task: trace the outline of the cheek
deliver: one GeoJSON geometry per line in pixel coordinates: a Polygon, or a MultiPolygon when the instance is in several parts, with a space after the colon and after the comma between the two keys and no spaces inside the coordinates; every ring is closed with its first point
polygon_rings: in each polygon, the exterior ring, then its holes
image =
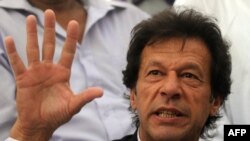
{"type": "Polygon", "coordinates": [[[143,100],[147,100],[152,94],[155,90],[154,86],[153,84],[149,84],[145,82],[138,82],[137,85],[136,89],[137,95],[139,99],[137,99],[141,101],[143,100]]]}
{"type": "Polygon", "coordinates": [[[154,86],[150,85],[148,86],[144,85],[144,87],[138,87],[137,92],[137,97],[136,101],[137,105],[137,109],[140,114],[148,114],[146,113],[150,112],[150,110],[155,100],[157,94],[156,92],[156,88],[154,86]]]}
{"type": "Polygon", "coordinates": [[[201,124],[199,125],[204,125],[209,115],[210,108],[211,106],[209,105],[211,105],[208,99],[208,97],[204,98],[206,97],[196,97],[192,103],[192,106],[190,107],[192,111],[192,115],[194,120],[194,122],[199,123],[201,124]]]}
{"type": "Polygon", "coordinates": [[[199,129],[203,128],[209,116],[209,110],[206,110],[209,108],[205,107],[203,108],[205,109],[200,108],[200,110],[195,111],[195,113],[194,117],[195,115],[194,120],[195,118],[194,122],[198,128],[201,128],[199,129]]]}
{"type": "Polygon", "coordinates": [[[187,96],[186,94],[187,102],[188,102],[190,106],[190,110],[192,111],[192,115],[193,115],[195,120],[206,121],[207,118],[209,114],[211,106],[210,99],[211,92],[209,87],[203,87],[199,89],[189,89],[189,91],[186,91],[187,96]]]}
{"type": "Polygon", "coordinates": [[[191,105],[197,106],[197,108],[201,107],[205,108],[206,106],[206,109],[209,107],[210,103],[211,90],[209,86],[205,86],[198,88],[192,88],[184,86],[183,85],[183,89],[185,92],[183,93],[186,93],[186,98],[193,104],[191,105]]]}

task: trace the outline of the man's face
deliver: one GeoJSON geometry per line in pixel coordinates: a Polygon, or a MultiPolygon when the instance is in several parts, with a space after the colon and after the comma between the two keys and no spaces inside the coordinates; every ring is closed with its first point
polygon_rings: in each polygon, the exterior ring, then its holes
{"type": "Polygon", "coordinates": [[[205,44],[200,39],[194,38],[188,38],[183,47],[183,39],[179,38],[173,38],[171,39],[162,41],[145,47],[142,53],[138,79],[136,87],[131,90],[131,104],[132,108],[137,110],[140,121],[139,131],[142,141],[175,141],[179,140],[192,141],[198,140],[201,130],[210,114],[215,114],[221,104],[219,98],[211,102],[211,91],[210,78],[211,56],[205,44]]]}

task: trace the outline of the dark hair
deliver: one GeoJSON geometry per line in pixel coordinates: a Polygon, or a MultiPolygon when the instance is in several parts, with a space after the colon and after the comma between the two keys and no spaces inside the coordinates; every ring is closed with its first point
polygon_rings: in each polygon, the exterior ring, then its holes
{"type": "MultiPolygon", "coordinates": [[[[215,22],[215,19],[204,15],[192,9],[187,9],[177,12],[179,11],[171,10],[167,10],[160,13],[147,20],[143,21],[133,28],[132,33],[132,38],[129,47],[127,58],[128,63],[125,70],[123,72],[123,81],[126,86],[131,89],[135,88],[137,82],[141,58],[141,54],[145,46],[149,45],[161,40],[176,37],[184,38],[185,39],[194,37],[202,40],[207,46],[210,52],[212,57],[211,66],[211,85],[212,97],[216,98],[220,97],[222,100],[222,104],[223,104],[230,92],[231,82],[230,76],[231,72],[231,57],[229,53],[229,46],[227,42],[222,38],[221,32],[215,22]]],[[[216,116],[209,116],[203,128],[200,136],[204,138],[206,137],[212,137],[207,133],[208,129],[212,129],[216,128],[215,121],[221,117],[218,112],[216,116]]],[[[139,120],[137,115],[135,115],[136,126],[140,125],[139,124],[139,120]]]]}

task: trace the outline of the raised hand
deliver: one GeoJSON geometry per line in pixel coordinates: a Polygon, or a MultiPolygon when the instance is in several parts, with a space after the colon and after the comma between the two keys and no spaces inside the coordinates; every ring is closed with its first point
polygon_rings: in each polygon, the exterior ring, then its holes
{"type": "Polygon", "coordinates": [[[49,139],[54,131],[61,125],[71,119],[73,115],[77,113],[84,105],[95,98],[102,96],[102,89],[96,87],[90,88],[79,94],[73,94],[69,86],[70,71],[73,58],[74,58],[76,44],[78,39],[78,23],[74,21],[69,22],[67,30],[67,35],[64,47],[59,62],[53,64],[53,56],[55,48],[55,16],[53,10],[45,10],[45,18],[44,37],[42,53],[42,59],[40,61],[38,45],[36,23],[36,18],[33,16],[27,16],[27,49],[28,67],[26,68],[16,51],[15,45],[13,39],[10,37],[6,37],[5,42],[7,48],[7,52],[16,77],[17,93],[16,97],[18,116],[16,122],[11,131],[11,136],[19,140],[38,140],[40,141],[49,139]]]}

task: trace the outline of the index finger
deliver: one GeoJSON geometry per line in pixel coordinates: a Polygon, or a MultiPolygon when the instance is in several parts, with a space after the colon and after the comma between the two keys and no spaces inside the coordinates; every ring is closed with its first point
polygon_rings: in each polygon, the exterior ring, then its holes
{"type": "Polygon", "coordinates": [[[7,52],[10,62],[11,65],[15,74],[15,76],[17,76],[23,73],[26,69],[24,64],[18,54],[16,50],[16,48],[13,40],[12,37],[9,36],[5,38],[5,41],[7,52]]]}

